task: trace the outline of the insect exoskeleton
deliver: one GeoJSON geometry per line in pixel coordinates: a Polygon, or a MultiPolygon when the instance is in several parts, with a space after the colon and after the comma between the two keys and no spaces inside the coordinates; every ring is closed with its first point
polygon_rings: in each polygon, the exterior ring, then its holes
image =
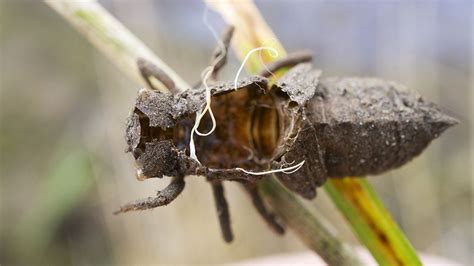
{"type": "MultiPolygon", "coordinates": [[[[257,77],[240,80],[237,91],[229,81],[212,85],[212,105],[218,125],[214,133],[204,138],[196,138],[196,153],[200,159],[200,164],[191,159],[186,149],[195,114],[205,102],[202,89],[193,89],[174,95],[165,94],[151,90],[140,91],[135,108],[129,120],[127,130],[127,142],[137,161],[140,170],[145,177],[157,177],[204,173],[212,179],[243,180],[251,181],[258,179],[234,168],[240,167],[260,171],[285,167],[305,160],[304,166],[298,171],[290,174],[283,172],[275,173],[287,187],[306,198],[313,198],[317,187],[322,185],[328,177],[354,176],[376,174],[401,166],[420,153],[430,142],[446,129],[455,124],[456,120],[444,114],[433,104],[425,101],[415,92],[395,83],[372,78],[326,78],[319,81],[321,71],[312,69],[311,64],[299,64],[269,88],[267,78],[257,77]]],[[[201,124],[200,131],[210,127],[211,119],[207,116],[201,124]]]]}
{"type": "Polygon", "coordinates": [[[283,173],[276,174],[286,186],[306,198],[314,197],[314,188],[321,185],[329,177],[360,176],[378,174],[403,165],[422,152],[430,142],[451,126],[455,125],[457,121],[444,113],[434,104],[426,101],[416,92],[396,83],[373,78],[319,78],[321,71],[313,70],[310,64],[299,64],[276,82],[272,91],[277,95],[288,100],[279,102],[280,121],[283,133],[278,149],[283,154],[279,161],[288,162],[304,159],[308,163],[299,171],[290,176],[283,173]]]}
{"type": "Polygon", "coordinates": [[[438,137],[443,131],[456,124],[456,120],[445,114],[434,104],[425,100],[416,92],[396,83],[373,78],[325,78],[319,83],[316,96],[307,104],[306,115],[316,130],[316,134],[325,152],[325,163],[329,176],[334,177],[371,175],[378,174],[403,165],[422,152],[432,140],[438,137]]]}
{"type": "Polygon", "coordinates": [[[285,231],[277,218],[266,207],[258,191],[258,181],[263,178],[272,178],[272,173],[290,190],[309,200],[316,196],[316,189],[324,184],[328,178],[378,174],[401,166],[422,152],[432,140],[458,121],[443,113],[435,104],[426,101],[415,92],[393,82],[370,78],[321,78],[321,71],[316,69],[309,63],[296,64],[298,58],[304,61],[311,57],[301,54],[284,63],[275,63],[270,70],[259,75],[232,82],[220,82],[208,79],[217,75],[216,68],[222,61],[215,62],[204,72],[201,86],[181,91],[155,68],[147,68],[148,62],[141,60],[139,65],[143,68],[142,75],[146,78],[150,73],[161,78],[174,94],[168,94],[151,89],[140,90],[133,111],[128,119],[126,131],[127,150],[133,154],[137,167],[137,179],[142,180],[154,177],[172,176],[172,182],[155,196],[123,205],[116,213],[153,208],[168,204],[178,196],[184,188],[186,176],[205,176],[212,187],[219,219],[224,239],[229,243],[233,239],[227,202],[224,193],[223,181],[238,181],[250,196],[255,207],[267,224],[276,232],[281,234],[285,231]],[[294,66],[277,80],[269,80],[274,67],[294,66]]]}

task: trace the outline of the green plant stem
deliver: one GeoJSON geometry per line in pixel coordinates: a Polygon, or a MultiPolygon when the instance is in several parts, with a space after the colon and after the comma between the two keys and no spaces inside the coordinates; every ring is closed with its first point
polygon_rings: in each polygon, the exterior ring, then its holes
{"type": "Polygon", "coordinates": [[[326,191],[350,224],[359,239],[369,250],[380,265],[421,265],[419,258],[411,245],[385,208],[368,182],[362,178],[342,178],[330,180],[324,187],[326,191]]]}
{"type": "MultiPolygon", "coordinates": [[[[384,265],[422,265],[413,247],[395,223],[370,185],[365,179],[357,178],[330,179],[325,186],[325,188],[332,200],[347,220],[360,241],[365,245],[379,264],[384,265]]],[[[244,57],[251,49],[262,46],[271,46],[279,51],[279,57],[285,56],[286,52],[264,20],[252,0],[238,1],[227,0],[217,1],[210,1],[206,2],[224,17],[228,23],[236,26],[235,36],[233,46],[240,58],[244,57]]],[[[272,184],[276,180],[269,180],[264,186],[271,186],[273,190],[264,189],[266,198],[271,202],[279,202],[275,198],[283,195],[276,184],[272,184]]],[[[253,57],[250,61],[247,68],[249,73],[257,73],[264,67],[258,57],[253,57]]],[[[306,226],[304,219],[300,224],[296,224],[291,227],[299,233],[301,239],[307,238],[303,230],[298,232],[300,226],[306,226]]],[[[270,62],[276,59],[271,57],[268,53],[263,52],[262,58],[264,62],[270,62]]],[[[281,207],[273,205],[280,214],[281,207]]],[[[286,221],[293,225],[292,218],[286,221]]],[[[293,200],[287,197],[288,203],[293,200]]],[[[282,75],[282,72],[276,74],[282,75]]]]}

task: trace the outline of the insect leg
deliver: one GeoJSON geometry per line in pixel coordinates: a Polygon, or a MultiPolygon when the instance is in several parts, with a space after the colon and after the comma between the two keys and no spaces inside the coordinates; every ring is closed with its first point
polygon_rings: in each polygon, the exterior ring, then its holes
{"type": "Polygon", "coordinates": [[[298,51],[300,52],[295,52],[290,54],[284,58],[275,61],[267,65],[265,69],[258,74],[257,75],[265,77],[269,77],[275,72],[281,69],[282,68],[288,67],[292,67],[298,64],[312,61],[312,54],[308,51],[298,51]]]}
{"type": "Polygon", "coordinates": [[[228,25],[221,34],[219,42],[212,55],[211,62],[214,68],[212,74],[211,78],[216,79],[217,75],[221,68],[226,64],[227,60],[228,49],[234,32],[234,27],[230,25],[228,25]]]}
{"type": "Polygon", "coordinates": [[[173,94],[178,92],[172,79],[162,70],[157,66],[150,61],[144,58],[137,58],[137,65],[140,73],[146,82],[150,89],[157,90],[157,88],[153,84],[150,79],[150,77],[154,77],[159,81],[173,94]]]}
{"type": "Polygon", "coordinates": [[[124,212],[140,210],[145,210],[154,208],[168,204],[178,197],[183,190],[185,186],[184,177],[174,177],[168,186],[162,190],[157,192],[157,196],[135,201],[121,206],[119,210],[114,212],[114,214],[124,213],[124,212]]]}
{"type": "Polygon", "coordinates": [[[221,181],[217,182],[212,182],[211,184],[213,191],[217,212],[218,216],[223,237],[226,242],[231,242],[233,239],[233,233],[231,227],[230,220],[230,216],[227,201],[224,194],[224,188],[221,181]]]}
{"type": "Polygon", "coordinates": [[[274,232],[278,234],[284,234],[285,230],[283,226],[278,222],[274,214],[268,211],[259,193],[257,185],[252,183],[245,183],[243,185],[245,189],[249,194],[252,200],[253,205],[261,216],[274,232]]]}

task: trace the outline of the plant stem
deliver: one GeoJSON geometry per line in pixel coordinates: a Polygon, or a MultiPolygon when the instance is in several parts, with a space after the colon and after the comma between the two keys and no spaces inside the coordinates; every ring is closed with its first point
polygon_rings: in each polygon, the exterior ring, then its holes
{"type": "Polygon", "coordinates": [[[291,228],[306,245],[310,249],[318,253],[323,260],[330,265],[362,265],[352,247],[342,242],[335,233],[335,230],[325,219],[317,218],[322,216],[309,212],[307,209],[294,195],[285,188],[274,178],[268,178],[260,181],[259,188],[265,198],[265,201],[270,204],[278,216],[282,218],[287,226],[291,228]]]}
{"type": "Polygon", "coordinates": [[[366,246],[380,265],[422,265],[415,251],[410,243],[406,238],[383,205],[370,185],[364,178],[351,178],[331,179],[324,187],[326,191],[348,221],[361,242],[366,246]]]}
{"type": "MultiPolygon", "coordinates": [[[[412,246],[393,220],[374,191],[366,180],[359,178],[341,178],[339,179],[330,179],[324,187],[335,204],[346,218],[358,238],[369,250],[380,265],[422,265],[412,246]]],[[[223,16],[227,23],[236,26],[235,35],[233,46],[240,58],[244,57],[251,49],[262,46],[271,46],[279,51],[280,56],[284,56],[286,52],[264,20],[252,0],[242,0],[238,1],[226,0],[216,1],[208,0],[207,3],[223,16]]],[[[276,211],[284,217],[286,221],[310,247],[314,247],[306,239],[314,236],[299,227],[307,228],[309,222],[315,222],[314,218],[295,221],[293,216],[287,217],[285,212],[292,213],[291,210],[272,204],[276,211]]],[[[297,200],[284,194],[284,189],[277,185],[274,179],[263,182],[263,190],[268,201],[288,206],[287,203],[297,200]],[[265,188],[271,186],[271,190],[265,188]],[[284,201],[281,197],[287,198],[284,201]]],[[[249,73],[257,73],[263,68],[262,64],[258,57],[253,57],[247,68],[249,73]]],[[[270,57],[268,53],[262,53],[263,62],[270,62],[276,58],[270,57]]],[[[302,214],[305,209],[300,209],[302,214]]]]}

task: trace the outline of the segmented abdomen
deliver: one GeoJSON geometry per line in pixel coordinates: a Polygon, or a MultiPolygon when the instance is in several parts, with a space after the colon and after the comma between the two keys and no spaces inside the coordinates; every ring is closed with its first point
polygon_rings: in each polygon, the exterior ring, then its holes
{"type": "Polygon", "coordinates": [[[398,84],[377,79],[365,78],[327,78],[320,81],[315,95],[307,104],[305,113],[315,127],[317,136],[320,144],[325,151],[325,164],[330,177],[354,176],[376,174],[401,166],[422,152],[430,142],[446,129],[455,124],[455,120],[441,112],[434,104],[427,102],[416,93],[398,84]]]}

